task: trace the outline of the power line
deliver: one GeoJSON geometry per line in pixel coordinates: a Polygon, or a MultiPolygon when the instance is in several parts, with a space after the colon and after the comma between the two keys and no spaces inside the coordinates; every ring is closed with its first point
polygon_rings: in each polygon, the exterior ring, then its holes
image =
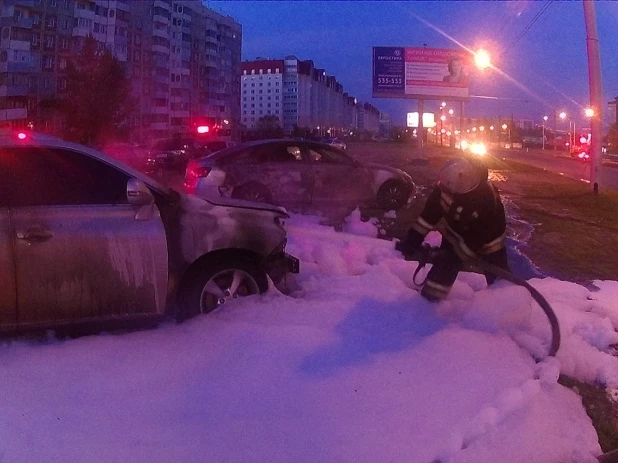
{"type": "Polygon", "coordinates": [[[530,22],[524,29],[510,45],[503,51],[501,56],[505,56],[521,39],[532,27],[540,18],[546,11],[549,7],[553,0],[549,0],[548,2],[544,4],[540,11],[534,16],[530,22]]]}

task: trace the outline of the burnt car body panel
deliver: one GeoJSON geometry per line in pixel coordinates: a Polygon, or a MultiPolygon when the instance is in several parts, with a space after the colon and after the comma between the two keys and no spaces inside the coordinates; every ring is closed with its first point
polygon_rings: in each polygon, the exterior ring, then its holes
{"type": "Polygon", "coordinates": [[[211,198],[218,195],[231,196],[246,184],[255,184],[267,189],[274,203],[295,211],[316,211],[344,205],[367,206],[375,201],[381,186],[390,180],[400,183],[408,189],[407,204],[414,198],[415,187],[411,177],[405,172],[382,165],[361,163],[341,150],[322,143],[289,139],[253,142],[227,149],[206,157],[192,161],[188,166],[185,185],[188,192],[204,198],[211,198]],[[189,180],[189,170],[201,167],[209,171],[205,177],[189,180]],[[276,156],[284,150],[297,149],[297,159],[279,160],[276,156]]]}
{"type": "Polygon", "coordinates": [[[0,193],[0,300],[0,332],[12,332],[16,330],[109,321],[160,317],[175,306],[175,296],[184,275],[192,266],[216,252],[240,252],[254,257],[267,270],[267,262],[288,266],[294,259],[285,254],[286,233],[281,223],[288,216],[285,210],[274,206],[221,199],[218,204],[178,193],[92,149],[40,134],[31,134],[25,141],[0,133],[0,193]],[[128,181],[142,181],[154,197],[154,204],[139,207],[129,204],[127,198],[128,181]]]}

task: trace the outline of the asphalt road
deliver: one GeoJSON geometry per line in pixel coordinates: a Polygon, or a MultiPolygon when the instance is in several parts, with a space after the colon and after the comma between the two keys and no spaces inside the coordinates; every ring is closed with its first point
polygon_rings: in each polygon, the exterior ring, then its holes
{"type": "MultiPolygon", "coordinates": [[[[552,151],[531,150],[529,153],[524,150],[519,151],[501,150],[496,150],[491,153],[498,157],[515,160],[521,162],[537,167],[544,168],[551,172],[559,174],[576,180],[585,181],[589,181],[590,177],[590,164],[570,157],[561,153],[557,155],[552,151]]],[[[600,178],[600,189],[606,188],[618,190],[618,169],[614,167],[608,167],[609,162],[604,162],[600,178]]]]}

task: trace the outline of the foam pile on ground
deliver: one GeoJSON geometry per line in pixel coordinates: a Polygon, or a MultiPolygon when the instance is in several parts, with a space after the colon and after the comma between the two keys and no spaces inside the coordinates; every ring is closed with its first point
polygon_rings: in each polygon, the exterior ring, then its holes
{"type": "MultiPolygon", "coordinates": [[[[487,290],[482,276],[462,273],[448,299],[438,305],[425,302],[417,293],[411,276],[417,264],[404,261],[390,242],[364,236],[367,229],[349,228],[347,234],[319,225],[319,218],[291,217],[289,252],[301,258],[302,273],[291,279],[292,294],[288,296],[272,291],[264,296],[241,299],[208,316],[202,316],[181,325],[170,324],[151,331],[38,344],[15,342],[0,347],[0,409],[0,454],[6,462],[60,461],[73,462],[212,462],[235,461],[268,462],[468,462],[489,461],[512,462],[593,462],[600,451],[596,434],[577,394],[556,382],[561,371],[580,379],[617,385],[618,360],[604,352],[616,339],[616,282],[596,282],[600,290],[592,293],[581,286],[549,279],[532,281],[554,306],[561,323],[563,345],[557,358],[535,363],[533,355],[542,356],[549,346],[550,329],[544,315],[524,289],[502,282],[487,290]]],[[[439,236],[431,235],[432,244],[439,244],[439,236]]]]}

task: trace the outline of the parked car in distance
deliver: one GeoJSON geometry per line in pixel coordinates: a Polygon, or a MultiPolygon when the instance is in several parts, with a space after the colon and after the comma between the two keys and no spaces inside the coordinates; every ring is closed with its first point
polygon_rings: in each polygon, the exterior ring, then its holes
{"type": "Polygon", "coordinates": [[[104,145],[101,149],[102,152],[108,156],[128,166],[141,172],[145,172],[147,169],[147,163],[149,155],[149,151],[145,147],[130,143],[115,142],[104,145]]]}
{"type": "Polygon", "coordinates": [[[322,140],[322,142],[329,145],[340,149],[345,151],[347,149],[347,145],[343,141],[338,138],[334,137],[335,138],[326,138],[322,140]]]}
{"type": "Polygon", "coordinates": [[[157,320],[174,313],[181,320],[200,313],[208,313],[237,298],[267,291],[267,276],[277,285],[286,273],[298,271],[298,260],[286,254],[285,210],[270,205],[223,199],[207,200],[188,196],[167,188],[95,150],[42,134],[0,131],[0,333],[34,329],[73,327],[93,323],[97,325],[118,322],[157,320]]]}
{"type": "Polygon", "coordinates": [[[362,163],[337,148],[320,143],[290,139],[252,142],[224,150],[207,157],[192,161],[188,164],[185,177],[185,191],[205,198],[221,196],[280,205],[295,211],[326,211],[344,206],[377,206],[385,210],[399,209],[410,203],[415,193],[415,186],[410,176],[403,171],[382,165],[362,163]]]}
{"type": "Polygon", "coordinates": [[[209,153],[193,138],[172,137],[173,138],[156,141],[149,151],[149,156],[147,162],[147,174],[159,177],[166,173],[173,172],[183,172],[189,160],[201,157],[209,153]]]}

